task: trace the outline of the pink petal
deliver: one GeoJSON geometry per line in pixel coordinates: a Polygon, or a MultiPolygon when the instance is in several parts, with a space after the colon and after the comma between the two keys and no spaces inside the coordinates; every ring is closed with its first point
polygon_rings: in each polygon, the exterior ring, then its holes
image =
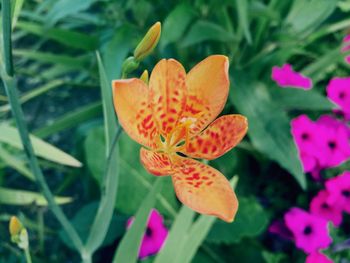
{"type": "Polygon", "coordinates": [[[306,77],[300,73],[293,71],[292,66],[289,64],[284,64],[281,68],[276,66],[275,65],[272,69],[272,78],[279,86],[284,87],[288,87],[301,88],[307,90],[312,88],[312,81],[310,78],[306,77]]]}

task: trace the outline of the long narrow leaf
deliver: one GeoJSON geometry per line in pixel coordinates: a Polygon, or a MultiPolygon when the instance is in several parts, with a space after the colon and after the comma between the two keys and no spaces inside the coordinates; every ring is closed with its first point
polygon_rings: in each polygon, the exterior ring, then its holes
{"type": "Polygon", "coordinates": [[[11,23],[12,19],[11,18],[11,0],[2,0],[2,20],[3,42],[3,52],[5,65],[5,69],[7,73],[9,76],[13,76],[13,69],[12,55],[12,51],[11,30],[12,32],[11,23]]]}
{"type": "MultiPolygon", "coordinates": [[[[70,155],[57,148],[46,142],[36,137],[37,136],[30,135],[30,140],[32,141],[34,149],[36,155],[48,160],[61,164],[76,167],[82,166],[82,164],[76,159],[70,155]]],[[[10,126],[4,123],[0,124],[0,141],[7,144],[19,149],[23,149],[23,148],[19,134],[16,128],[10,126]]]]}
{"type": "MultiPolygon", "coordinates": [[[[13,205],[28,205],[35,204],[41,206],[46,206],[47,202],[45,198],[40,194],[33,192],[23,190],[19,190],[0,187],[0,203],[2,204],[13,205]]],[[[72,201],[72,198],[68,197],[55,197],[55,201],[59,204],[64,204],[68,203],[72,201]]]]}
{"type": "Polygon", "coordinates": [[[113,262],[114,263],[124,262],[133,263],[137,262],[137,258],[142,237],[145,231],[149,215],[152,208],[155,204],[157,194],[161,188],[162,178],[157,178],[151,190],[147,196],[142,203],[136,214],[135,218],[131,227],[126,233],[126,234],[120,243],[117,249],[116,253],[114,257],[113,262]]]}
{"type": "Polygon", "coordinates": [[[195,213],[194,211],[185,206],[183,206],[177,216],[174,222],[162,249],[156,258],[154,263],[172,263],[175,259],[174,255],[178,254],[178,245],[183,243],[187,233],[189,229],[192,224],[195,213]]]}

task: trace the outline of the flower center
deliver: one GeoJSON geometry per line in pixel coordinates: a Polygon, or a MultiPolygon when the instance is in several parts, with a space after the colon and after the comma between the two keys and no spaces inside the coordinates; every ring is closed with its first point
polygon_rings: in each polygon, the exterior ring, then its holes
{"type": "Polygon", "coordinates": [[[309,225],[307,225],[304,229],[303,233],[306,235],[310,235],[312,232],[312,227],[309,225]]]}
{"type": "Polygon", "coordinates": [[[309,138],[309,134],[307,133],[303,133],[301,136],[302,139],[304,140],[308,140],[309,138]]]}
{"type": "Polygon", "coordinates": [[[343,196],[347,198],[349,198],[350,196],[350,190],[343,190],[342,193],[343,196]]]}
{"type": "Polygon", "coordinates": [[[346,96],[345,92],[340,92],[339,94],[339,98],[342,99],[344,99],[346,96]]]}
{"type": "Polygon", "coordinates": [[[146,236],[151,237],[153,233],[153,231],[148,227],[147,226],[146,233],[145,232],[146,236]]]}
{"type": "Polygon", "coordinates": [[[335,149],[337,145],[335,141],[329,141],[328,143],[328,147],[333,150],[335,149]]]}
{"type": "Polygon", "coordinates": [[[330,206],[326,203],[323,203],[321,206],[321,208],[326,209],[330,208],[328,207],[330,206]]]}

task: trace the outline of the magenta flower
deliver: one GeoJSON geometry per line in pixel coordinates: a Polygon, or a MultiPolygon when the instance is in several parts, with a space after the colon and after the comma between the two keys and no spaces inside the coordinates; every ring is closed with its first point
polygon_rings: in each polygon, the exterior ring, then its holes
{"type": "Polygon", "coordinates": [[[328,192],[329,192],[329,196],[327,200],[330,205],[339,206],[339,208],[347,212],[348,213],[350,213],[350,173],[349,171],[345,171],[344,173],[336,177],[330,179],[326,181],[325,185],[328,192]]]}
{"type": "Polygon", "coordinates": [[[307,256],[306,261],[305,263],[333,263],[333,261],[331,260],[323,254],[319,252],[314,252],[307,256]]]}
{"type": "Polygon", "coordinates": [[[350,127],[344,122],[329,115],[322,115],[317,121],[316,123],[319,124],[324,125],[330,127],[336,128],[341,127],[347,131],[348,138],[350,139],[350,127]]]}
{"type": "Polygon", "coordinates": [[[327,248],[331,244],[332,240],[328,232],[327,221],[324,219],[312,214],[305,211],[299,208],[292,208],[286,213],[284,217],[286,225],[290,229],[294,236],[296,246],[302,250],[307,253],[311,253],[316,251],[320,249],[327,248]]]}
{"type": "Polygon", "coordinates": [[[302,75],[301,73],[295,72],[290,64],[285,64],[281,67],[274,66],[272,69],[272,78],[279,86],[284,87],[288,87],[301,88],[307,90],[312,88],[312,80],[309,78],[302,75]]]}
{"type": "MultiPolygon", "coordinates": [[[[147,224],[147,228],[142,240],[139,252],[139,258],[142,259],[146,258],[151,255],[158,253],[162,247],[168,235],[168,231],[163,222],[163,218],[159,212],[155,209],[152,209],[147,224]]],[[[132,225],[134,218],[130,218],[127,223],[128,229],[132,225]]]]}
{"type": "Polygon", "coordinates": [[[327,95],[329,99],[339,106],[342,112],[344,112],[344,115],[350,115],[350,77],[344,78],[337,77],[332,79],[331,80],[327,87],[327,95]]]}
{"type": "Polygon", "coordinates": [[[310,204],[310,212],[315,215],[320,217],[323,218],[328,221],[332,221],[335,226],[339,226],[341,224],[342,220],[342,210],[337,206],[331,205],[328,203],[329,193],[325,190],[321,190],[312,200],[310,204]]]}
{"type": "Polygon", "coordinates": [[[317,129],[317,125],[310,120],[306,115],[301,115],[291,121],[291,132],[298,149],[304,172],[311,172],[317,169],[318,165],[318,160],[317,160],[319,149],[318,150],[317,139],[318,134],[317,129]]]}
{"type": "Polygon", "coordinates": [[[322,125],[320,125],[317,130],[318,134],[316,140],[318,151],[319,162],[323,168],[333,167],[337,166],[346,161],[350,158],[350,145],[347,130],[343,126],[333,127],[322,125]]]}

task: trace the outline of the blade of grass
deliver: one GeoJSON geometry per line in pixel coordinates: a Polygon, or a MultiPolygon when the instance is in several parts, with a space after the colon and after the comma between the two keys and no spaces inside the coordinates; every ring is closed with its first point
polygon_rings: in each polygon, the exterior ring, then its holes
{"type": "MultiPolygon", "coordinates": [[[[46,200],[41,194],[34,192],[22,190],[0,187],[0,203],[10,205],[30,205],[34,203],[35,204],[41,206],[45,206],[48,204],[46,200]]],[[[64,204],[69,203],[73,200],[72,199],[71,197],[54,197],[56,202],[59,204],[64,204]]]]}
{"type": "Polygon", "coordinates": [[[2,21],[3,43],[3,53],[6,73],[10,76],[13,76],[12,49],[11,32],[12,31],[11,24],[11,0],[2,0],[2,21]]]}
{"type": "Polygon", "coordinates": [[[53,123],[37,130],[33,132],[37,137],[44,138],[50,136],[50,135],[76,126],[80,123],[82,123],[92,118],[96,117],[100,115],[102,111],[102,107],[101,102],[96,102],[82,107],[59,118],[53,123]],[[76,123],[78,119],[79,123],[76,123]]]}
{"type": "Polygon", "coordinates": [[[117,142],[122,131],[121,127],[119,125],[113,139],[108,156],[105,171],[105,177],[103,181],[101,198],[97,213],[91,228],[85,247],[87,252],[91,255],[100,247],[104,240],[107,234],[113,214],[117,192],[117,188],[119,176],[119,168],[118,163],[119,157],[119,149],[117,145],[117,142]]]}
{"type": "Polygon", "coordinates": [[[146,197],[140,206],[135,216],[132,226],[130,227],[121,241],[114,256],[113,263],[125,262],[132,263],[137,262],[137,259],[142,237],[145,231],[149,215],[152,208],[155,204],[157,194],[161,188],[162,178],[157,178],[151,190],[146,197]]]}
{"type": "Polygon", "coordinates": [[[16,170],[28,179],[32,181],[36,180],[35,179],[34,175],[32,174],[23,161],[17,158],[6,150],[6,149],[0,146],[0,159],[1,159],[9,166],[16,170]]]}
{"type": "MultiPolygon", "coordinates": [[[[34,149],[35,155],[59,164],[75,167],[81,167],[82,165],[77,159],[48,143],[30,134],[28,134],[34,149]]],[[[0,126],[1,133],[0,134],[0,141],[18,149],[22,149],[27,150],[23,146],[21,142],[20,132],[15,128],[8,125],[3,122],[0,126]]]]}
{"type": "Polygon", "coordinates": [[[178,251],[178,245],[181,244],[188,231],[189,230],[194,218],[195,212],[187,207],[183,206],[174,221],[170,231],[163,247],[155,259],[154,263],[172,263],[175,259],[174,255],[176,255],[178,251]]]}
{"type": "MultiPolygon", "coordinates": [[[[2,67],[0,72],[7,96],[11,105],[13,116],[16,122],[22,143],[32,171],[36,178],[37,182],[41,189],[49,207],[63,227],[71,240],[76,249],[80,252],[83,250],[83,244],[78,234],[69,221],[63,212],[61,208],[56,202],[54,197],[48,186],[37,159],[34,153],[33,147],[31,143],[27,126],[24,120],[24,115],[19,102],[16,81],[4,71],[2,67]]],[[[7,25],[8,29],[3,31],[3,45],[8,45],[11,40],[11,8],[9,0],[2,0],[2,4],[9,5],[7,9],[3,9],[2,23],[7,25]]],[[[11,44],[9,44],[10,49],[4,49],[8,52],[3,54],[3,60],[10,59],[9,63],[12,64],[12,58],[10,54],[12,53],[11,44]]]]}
{"type": "Polygon", "coordinates": [[[111,83],[110,85],[101,57],[97,51],[96,57],[97,56],[99,71],[102,96],[102,101],[104,117],[104,122],[107,154],[106,155],[107,159],[105,171],[101,186],[102,190],[101,198],[98,210],[89,234],[86,245],[86,251],[92,255],[99,247],[103,242],[107,233],[113,214],[117,192],[119,177],[119,149],[117,146],[117,142],[121,133],[121,127],[117,123],[112,100],[111,83]],[[114,141],[111,141],[112,137],[114,141]]]}
{"type": "Polygon", "coordinates": [[[239,22],[239,24],[242,29],[248,44],[252,44],[252,40],[250,31],[249,27],[248,6],[247,0],[237,0],[236,3],[239,22]]]}

